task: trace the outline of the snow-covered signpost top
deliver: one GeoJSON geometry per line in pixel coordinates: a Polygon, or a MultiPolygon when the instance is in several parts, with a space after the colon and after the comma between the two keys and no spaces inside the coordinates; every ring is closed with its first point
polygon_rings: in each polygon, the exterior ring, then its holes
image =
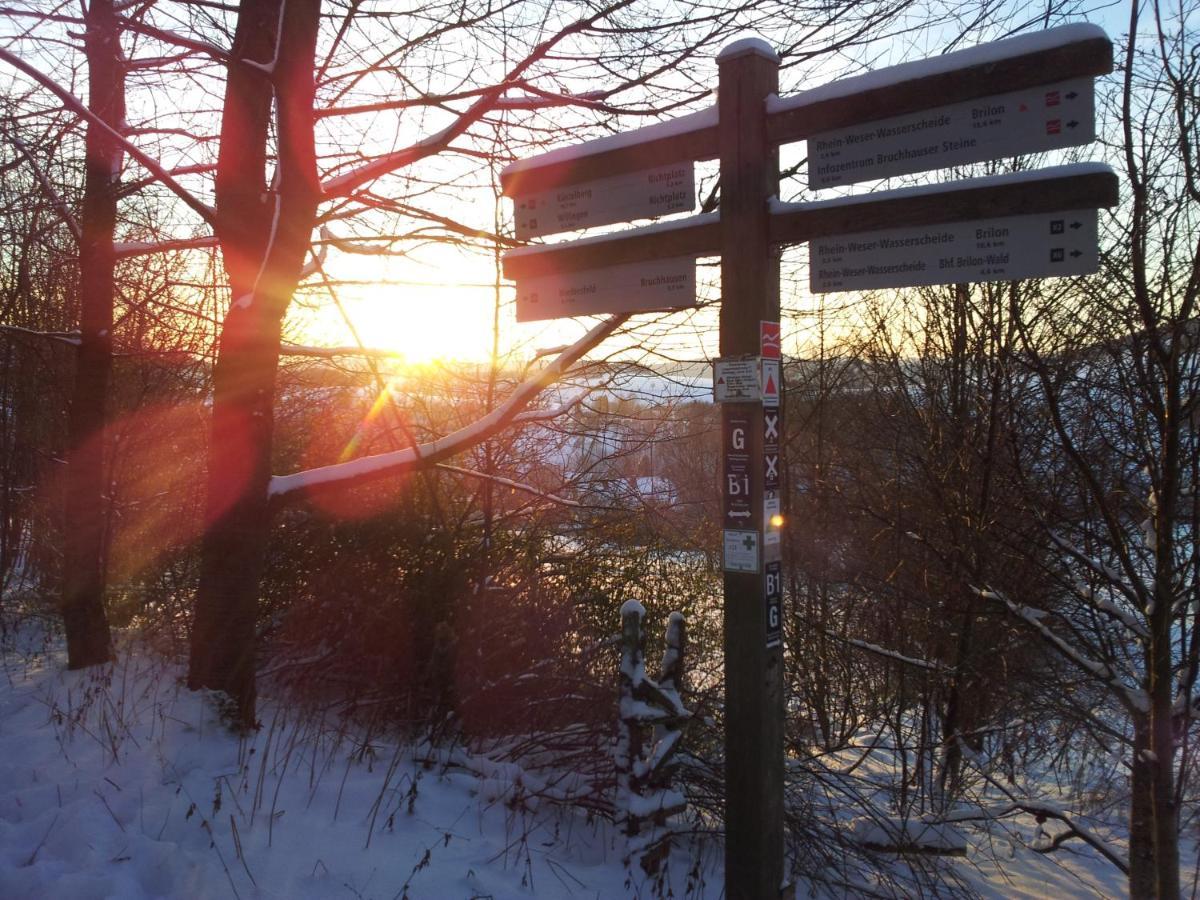
{"type": "Polygon", "coordinates": [[[515,162],[502,173],[503,190],[515,201],[518,236],[535,237],[694,208],[693,160],[720,159],[721,210],[592,238],[525,247],[505,254],[504,273],[517,282],[518,320],[682,307],[694,304],[694,258],[721,255],[720,353],[714,382],[722,409],[722,483],[726,720],[726,895],[730,900],[778,898],[783,874],[782,575],[781,417],[778,245],[810,242],[811,289],[819,291],[1084,274],[1097,270],[1097,209],[1117,203],[1117,178],[1106,166],[1081,165],[799,204],[778,203],[778,146],[807,139],[810,186],[816,189],[1091,142],[1095,133],[1092,77],[1112,71],[1112,46],[1102,29],[1075,24],[842,80],[788,97],[777,96],[779,57],[758,37],[735,41],[720,52],[718,105],[689,116],[515,162]]]}

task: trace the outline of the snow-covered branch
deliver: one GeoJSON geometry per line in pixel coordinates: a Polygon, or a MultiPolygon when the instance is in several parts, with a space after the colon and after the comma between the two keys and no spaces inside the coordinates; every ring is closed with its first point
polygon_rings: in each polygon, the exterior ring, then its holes
{"type": "Polygon", "coordinates": [[[0,331],[31,337],[35,337],[67,344],[77,347],[81,342],[81,336],[79,331],[56,332],[41,331],[13,325],[0,324],[0,331]]]}
{"type": "Polygon", "coordinates": [[[396,351],[381,349],[352,346],[343,346],[325,347],[294,344],[284,342],[279,349],[282,356],[327,359],[350,357],[390,358],[399,355],[396,351]]]}
{"type": "Polygon", "coordinates": [[[587,397],[591,394],[592,390],[581,390],[577,395],[553,408],[528,410],[515,417],[514,421],[523,423],[548,421],[564,416],[577,406],[587,397]]]}
{"type": "MultiPolygon", "coordinates": [[[[524,81],[518,81],[502,86],[507,90],[519,88],[527,93],[499,97],[492,108],[503,109],[537,109],[566,106],[580,106],[616,112],[603,102],[613,91],[590,91],[579,94],[561,93],[543,90],[524,81]]],[[[416,107],[426,108],[479,97],[497,87],[493,86],[439,95],[428,95],[360,104],[331,107],[318,111],[318,118],[343,117],[359,114],[401,110],[416,107]]]]}
{"type": "Polygon", "coordinates": [[[1133,713],[1146,714],[1150,709],[1150,700],[1145,691],[1128,686],[1111,666],[1089,658],[1054,633],[1042,620],[1047,612],[1015,603],[998,591],[975,588],[977,595],[984,599],[1003,603],[1014,617],[1019,618],[1035,630],[1049,644],[1073,664],[1109,687],[1122,704],[1133,713]]]}
{"type": "Polygon", "coordinates": [[[507,487],[527,493],[555,504],[576,508],[585,508],[583,503],[541,490],[531,485],[500,476],[460,467],[445,463],[437,463],[436,468],[507,487]]]}
{"type": "Polygon", "coordinates": [[[137,20],[122,17],[120,21],[122,28],[154,39],[166,44],[179,47],[191,52],[206,55],[218,62],[225,63],[229,61],[229,54],[215,45],[199,40],[185,36],[173,31],[156,27],[137,20]]]}
{"type": "Polygon", "coordinates": [[[113,244],[114,251],[118,259],[128,258],[180,250],[213,248],[219,245],[215,236],[202,236],[198,237],[146,242],[139,241],[117,242],[113,244]]]}
{"type": "Polygon", "coordinates": [[[950,823],[980,820],[996,821],[1011,816],[1023,813],[1035,816],[1040,826],[1048,817],[1067,825],[1067,830],[1051,837],[1045,845],[1032,847],[1037,853],[1052,853],[1068,840],[1077,838],[1085,842],[1126,875],[1130,872],[1127,860],[1111,849],[1110,842],[1103,839],[1075,820],[1056,804],[1032,798],[1019,797],[1007,786],[988,773],[980,763],[977,755],[960,736],[957,741],[963,752],[964,758],[972,762],[985,780],[1008,799],[1008,803],[994,807],[979,807],[977,812],[973,810],[963,810],[949,814],[942,820],[950,823]]]}
{"type": "Polygon", "coordinates": [[[896,651],[890,650],[872,643],[840,635],[826,629],[828,635],[849,645],[881,657],[900,662],[906,665],[947,674],[953,672],[953,668],[940,663],[907,656],[896,651]]]}
{"type": "Polygon", "coordinates": [[[629,318],[628,314],[619,314],[606,319],[589,331],[567,350],[535,375],[522,382],[505,402],[477,421],[444,437],[417,446],[272,478],[268,489],[274,503],[286,502],[305,492],[313,490],[345,489],[414,470],[419,467],[430,467],[488,438],[513,422],[544,389],[554,383],[589,351],[611,335],[629,318]]]}
{"type": "Polygon", "coordinates": [[[445,150],[451,142],[493,107],[501,89],[497,89],[476,101],[446,127],[408,147],[385,155],[325,182],[322,187],[322,193],[326,198],[330,198],[348,195],[361,186],[392,171],[407,166],[445,150]]]}
{"type": "MultiPolygon", "coordinates": [[[[1050,532],[1050,538],[1059,548],[1077,562],[1102,579],[1115,590],[1119,592],[1135,605],[1139,605],[1139,599],[1132,589],[1128,586],[1118,570],[1087,554],[1058,533],[1050,532]]],[[[1105,598],[1096,595],[1094,591],[1086,592],[1076,589],[1076,594],[1091,606],[1118,622],[1140,638],[1149,639],[1149,633],[1142,622],[1130,613],[1105,598]]]]}

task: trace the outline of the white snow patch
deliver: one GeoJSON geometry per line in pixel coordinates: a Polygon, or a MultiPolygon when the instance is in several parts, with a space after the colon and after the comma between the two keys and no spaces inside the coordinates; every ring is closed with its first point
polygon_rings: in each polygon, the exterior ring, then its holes
{"type": "Polygon", "coordinates": [[[720,219],[719,212],[712,212],[658,222],[636,228],[579,239],[548,244],[534,244],[509,250],[504,255],[505,259],[535,256],[569,247],[600,244],[610,241],[641,237],[654,233],[663,232],[717,223],[720,219]]]}
{"type": "Polygon", "coordinates": [[[723,60],[746,54],[754,54],[763,56],[772,61],[777,63],[781,60],[773,46],[763,38],[755,36],[749,36],[734,41],[725,46],[717,55],[717,60],[723,60]]]}
{"type": "Polygon", "coordinates": [[[1077,23],[980,45],[972,48],[901,64],[842,79],[783,98],[776,96],[767,99],[767,112],[774,113],[805,107],[816,103],[974,66],[992,63],[1031,53],[1053,49],[1095,38],[1107,38],[1103,28],[1089,23],[1077,23]]]}
{"type": "Polygon", "coordinates": [[[1106,164],[1089,162],[1063,165],[1006,174],[927,184],[807,202],[791,203],[772,198],[768,207],[772,214],[783,214],[823,208],[858,205],[864,203],[932,195],[979,188],[1008,186],[1061,178],[1097,174],[1113,174],[1112,168],[1106,164]]]}
{"type": "Polygon", "coordinates": [[[561,148],[511,163],[502,171],[502,176],[510,176],[516,173],[575,160],[596,154],[633,146],[655,140],[704,130],[716,126],[718,119],[717,107],[713,105],[700,111],[648,126],[561,148]]]}
{"type": "MultiPolygon", "coordinates": [[[[208,696],[184,689],[182,668],[154,660],[135,645],[123,645],[117,664],[66,673],[61,648],[24,659],[6,648],[0,662],[0,878],[0,897],[147,900],[168,897],[319,900],[340,896],[434,898],[631,897],[621,856],[626,839],[612,824],[569,804],[589,788],[575,772],[530,771],[470,753],[395,742],[378,734],[352,736],[335,722],[321,724],[264,697],[260,706],[261,730],[240,740],[223,729],[208,696]]],[[[681,846],[667,863],[680,884],[692,863],[681,846]]],[[[678,799],[666,794],[645,798],[646,813],[678,799]]]]}
{"type": "Polygon", "coordinates": [[[637,615],[640,619],[644,619],[646,612],[645,607],[639,601],[630,599],[624,602],[619,613],[623,620],[627,615],[637,615]]]}

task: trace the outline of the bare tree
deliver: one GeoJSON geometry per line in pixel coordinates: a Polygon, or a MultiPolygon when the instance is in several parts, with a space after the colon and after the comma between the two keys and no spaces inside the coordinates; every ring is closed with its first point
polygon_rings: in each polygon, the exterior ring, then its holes
{"type": "Polygon", "coordinates": [[[124,150],[111,133],[124,127],[125,114],[124,65],[117,14],[112,0],[92,0],[85,13],[85,43],[88,66],[89,108],[96,118],[87,127],[85,177],[79,225],[79,278],[80,330],[74,386],[68,421],[69,442],[66,479],[63,590],[62,605],[69,668],[80,668],[108,661],[111,654],[109,628],[104,606],[105,566],[104,437],[112,356],[115,257],[113,242],[124,150]]]}
{"type": "Polygon", "coordinates": [[[1025,290],[1017,304],[1022,351],[1042,395],[1019,443],[1029,502],[1043,524],[1041,553],[1048,589],[1040,600],[980,586],[1108,700],[1106,704],[1078,711],[1111,748],[1122,748],[1130,780],[1130,895],[1173,899],[1179,895],[1179,820],[1183,790],[1180,748],[1194,737],[1200,636],[1194,599],[1200,552],[1195,486],[1200,454],[1193,422],[1200,381],[1196,336],[1200,259],[1194,240],[1199,209],[1194,92],[1200,78],[1188,5],[1171,13],[1156,5],[1147,24],[1141,5],[1133,3],[1119,86],[1109,108],[1120,129],[1111,146],[1129,195],[1108,223],[1102,277],[1060,289],[1025,290]]]}

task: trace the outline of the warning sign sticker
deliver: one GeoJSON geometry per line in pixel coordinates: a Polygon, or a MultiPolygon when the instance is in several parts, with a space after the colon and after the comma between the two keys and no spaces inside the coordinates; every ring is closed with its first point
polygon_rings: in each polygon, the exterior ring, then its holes
{"type": "Polygon", "coordinates": [[[719,403],[732,402],[757,402],[762,398],[759,380],[759,359],[752,357],[740,359],[719,359],[714,361],[714,400],[719,403]]]}

